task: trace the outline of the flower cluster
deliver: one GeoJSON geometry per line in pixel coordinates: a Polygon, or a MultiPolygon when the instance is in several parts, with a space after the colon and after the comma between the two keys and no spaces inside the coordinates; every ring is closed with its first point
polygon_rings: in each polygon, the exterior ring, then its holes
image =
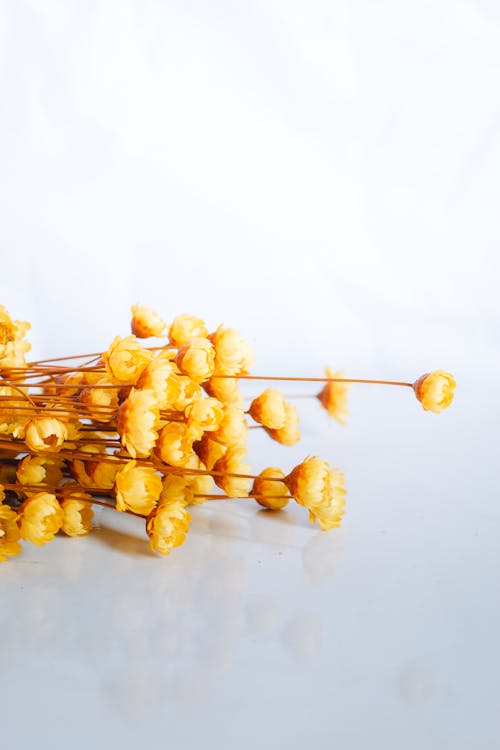
{"type": "MultiPolygon", "coordinates": [[[[19,553],[22,539],[38,546],[48,543],[60,532],[69,536],[83,536],[91,532],[94,504],[142,517],[151,549],[165,556],[185,541],[191,519],[188,507],[223,498],[251,498],[264,508],[279,512],[292,500],[308,510],[310,520],[325,530],[340,526],[345,509],[344,475],[319,457],[309,457],[289,472],[270,466],[255,475],[247,462],[249,426],[263,430],[271,439],[289,447],[300,439],[298,410],[277,387],[270,387],[248,400],[240,386],[242,381],[277,380],[321,381],[322,387],[316,397],[332,418],[344,424],[347,412],[347,390],[353,382],[384,382],[388,381],[357,381],[327,368],[325,378],[281,378],[250,375],[254,360],[250,346],[235,329],[219,326],[212,333],[202,319],[182,313],[167,324],[159,315],[142,304],[132,306],[131,335],[116,336],[106,351],[51,360],[25,361],[30,345],[24,340],[30,324],[13,320],[0,305],[0,562],[19,553]],[[143,339],[164,338],[155,345],[145,346],[143,339]]],[[[440,412],[451,403],[455,381],[449,373],[440,370],[423,376],[414,383],[396,382],[390,384],[411,387],[425,410],[440,412]]]]}

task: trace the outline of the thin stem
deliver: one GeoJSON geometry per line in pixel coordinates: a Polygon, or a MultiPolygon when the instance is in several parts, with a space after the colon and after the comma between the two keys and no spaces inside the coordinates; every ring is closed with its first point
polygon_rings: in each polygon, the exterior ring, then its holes
{"type": "Polygon", "coordinates": [[[316,382],[320,383],[329,382],[357,383],[372,384],[394,385],[410,387],[413,387],[413,383],[408,382],[370,379],[344,378],[316,377],[299,377],[277,376],[238,375],[220,375],[216,374],[211,378],[223,378],[253,380],[275,381],[298,382],[316,382]]]}

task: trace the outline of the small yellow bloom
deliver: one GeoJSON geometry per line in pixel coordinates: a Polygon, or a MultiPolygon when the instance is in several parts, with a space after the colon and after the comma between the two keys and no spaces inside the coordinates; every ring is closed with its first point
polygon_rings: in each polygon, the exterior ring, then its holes
{"type": "Polygon", "coordinates": [[[19,462],[17,469],[17,478],[20,483],[26,485],[41,485],[58,486],[63,477],[62,470],[63,461],[60,458],[34,455],[28,455],[19,462]]]}
{"type": "Polygon", "coordinates": [[[93,487],[99,489],[112,489],[115,483],[116,475],[118,471],[122,468],[122,464],[117,461],[103,460],[91,461],[87,463],[87,468],[91,481],[93,487]]]}
{"type": "Polygon", "coordinates": [[[162,480],[162,490],[160,495],[159,502],[161,504],[177,501],[183,502],[185,504],[190,502],[192,493],[191,486],[193,475],[166,474],[162,480]]]}
{"type": "Polygon", "coordinates": [[[132,314],[131,327],[132,333],[139,338],[158,337],[162,336],[165,332],[166,324],[157,313],[148,307],[143,305],[133,305],[131,308],[132,314]]]}
{"type": "Polygon", "coordinates": [[[69,461],[69,467],[72,477],[83,487],[90,488],[94,487],[94,482],[90,472],[90,468],[92,460],[97,455],[102,454],[105,450],[103,446],[96,444],[87,443],[78,446],[78,453],[89,453],[89,461],[80,458],[69,461]]]}
{"type": "Polygon", "coordinates": [[[155,453],[160,457],[162,461],[172,466],[183,467],[187,467],[192,461],[194,454],[192,448],[193,440],[184,422],[169,422],[161,429],[155,450],[155,453]]]}
{"type": "Polygon", "coordinates": [[[22,368],[26,366],[25,354],[31,349],[31,345],[23,339],[31,327],[28,322],[12,320],[4,306],[0,305],[0,370],[11,368],[22,368]]]}
{"type": "Polygon", "coordinates": [[[120,511],[128,510],[141,515],[148,515],[154,508],[160,496],[162,489],[162,480],[152,467],[139,465],[133,460],[127,462],[126,466],[116,473],[115,484],[116,508],[120,511]]]}
{"type": "Polygon", "coordinates": [[[230,329],[219,326],[215,332],[209,336],[215,349],[216,354],[215,357],[216,373],[219,375],[232,375],[247,374],[254,363],[254,357],[252,349],[239,333],[236,329],[230,329]]]}
{"type": "Polygon", "coordinates": [[[17,514],[9,506],[1,504],[4,497],[3,491],[0,485],[0,562],[6,561],[7,557],[17,555],[21,549],[19,542],[20,534],[17,522],[17,514]]]}
{"type": "Polygon", "coordinates": [[[215,368],[215,351],[213,346],[208,339],[199,337],[192,340],[180,348],[176,359],[176,363],[181,373],[189,377],[197,383],[201,383],[207,380],[214,374],[215,368]]]}
{"type": "MultiPolygon", "coordinates": [[[[328,414],[341,424],[345,424],[347,413],[348,390],[351,384],[342,382],[328,381],[317,396],[323,407],[327,410],[328,414]]],[[[333,372],[330,367],[326,367],[325,371],[327,378],[345,378],[347,374],[343,371],[333,372]]]]}
{"type": "Polygon", "coordinates": [[[117,336],[113,341],[107,351],[102,354],[102,358],[104,362],[107,373],[113,382],[133,384],[137,383],[142,373],[151,361],[153,357],[152,353],[144,349],[138,340],[133,334],[124,338],[117,336]]]}
{"type": "Polygon", "coordinates": [[[0,435],[11,435],[15,438],[24,438],[26,426],[29,420],[25,417],[21,416],[22,414],[19,409],[20,404],[21,406],[30,404],[23,396],[21,389],[18,389],[3,385],[0,389],[0,435]]]}
{"type": "Polygon", "coordinates": [[[188,406],[198,399],[202,398],[202,390],[199,384],[187,376],[180,375],[182,376],[178,376],[178,383],[180,387],[180,392],[172,406],[173,409],[179,411],[184,411],[188,406]]]}
{"type": "Polygon", "coordinates": [[[146,531],[148,536],[151,549],[163,555],[168,555],[173,548],[179,546],[184,542],[189,529],[191,517],[186,508],[185,502],[179,500],[163,501],[149,514],[146,523],[146,531]]]}
{"type": "Polygon", "coordinates": [[[284,481],[273,481],[276,479],[285,479],[285,474],[278,468],[270,467],[263,470],[255,480],[254,480],[251,493],[255,498],[259,504],[272,510],[279,510],[283,508],[288,504],[290,497],[289,491],[284,481]]]}
{"type": "Polygon", "coordinates": [[[250,479],[246,477],[236,476],[229,476],[232,475],[249,474],[252,468],[243,461],[242,454],[228,450],[226,454],[216,463],[213,469],[214,472],[224,474],[221,476],[214,475],[214,482],[231,498],[248,497],[250,479]]]}
{"type": "Polygon", "coordinates": [[[92,420],[98,422],[107,422],[112,420],[115,411],[118,407],[118,386],[110,387],[114,385],[108,376],[100,378],[92,387],[83,388],[80,393],[79,399],[80,403],[85,405],[86,409],[85,413],[92,420]]]}
{"type": "Polygon", "coordinates": [[[55,496],[50,493],[42,492],[31,496],[26,500],[22,507],[20,531],[21,538],[38,546],[42,546],[46,543],[51,541],[60,529],[62,525],[64,517],[64,513],[55,496]]]}
{"type": "Polygon", "coordinates": [[[181,386],[175,365],[169,360],[169,352],[162,351],[157,354],[143,372],[138,382],[138,387],[142,390],[149,390],[154,392],[160,409],[164,410],[172,408],[181,395],[181,386]]]}
{"type": "Polygon", "coordinates": [[[227,446],[215,440],[208,433],[203,435],[201,439],[195,447],[196,452],[199,457],[208,470],[212,470],[216,462],[220,460],[224,456],[228,449],[227,446]]]}
{"type": "Polygon", "coordinates": [[[117,430],[120,436],[122,444],[128,451],[133,458],[145,458],[150,456],[158,437],[157,429],[159,425],[159,412],[156,395],[153,391],[132,389],[129,395],[120,407],[117,419],[117,430]]]}
{"type": "Polygon", "coordinates": [[[74,492],[71,496],[62,502],[61,505],[64,515],[62,526],[62,531],[69,536],[83,536],[88,534],[92,527],[92,520],[94,515],[89,495],[82,492],[74,492]]]}
{"type": "Polygon", "coordinates": [[[249,413],[255,421],[268,428],[277,430],[283,428],[285,424],[287,416],[286,411],[286,401],[282,393],[277,388],[268,388],[252,401],[249,409],[249,413]]]}
{"type": "Polygon", "coordinates": [[[204,433],[216,431],[219,427],[224,416],[224,411],[223,404],[215,398],[200,398],[186,407],[185,412],[188,429],[194,440],[200,440],[204,433]]]}
{"type": "Polygon", "coordinates": [[[297,443],[300,439],[300,432],[298,428],[299,419],[297,409],[293,405],[286,401],[285,406],[285,410],[286,416],[284,425],[280,428],[275,430],[266,428],[266,432],[275,440],[281,444],[288,446],[291,446],[297,443]]]}
{"type": "Polygon", "coordinates": [[[54,417],[35,417],[28,422],[26,427],[25,440],[26,445],[29,450],[35,452],[58,452],[62,447],[65,441],[68,437],[68,430],[66,424],[54,417]]]}
{"type": "Polygon", "coordinates": [[[234,450],[238,449],[243,450],[246,446],[248,434],[248,425],[243,410],[232,406],[225,406],[224,410],[224,414],[219,427],[213,434],[214,439],[230,448],[234,450]]]}
{"type": "Polygon", "coordinates": [[[184,345],[195,338],[205,338],[208,334],[208,330],[203,320],[194,316],[186,314],[181,314],[174,319],[169,330],[169,339],[172,345],[179,347],[184,345]]]}
{"type": "Polygon", "coordinates": [[[301,505],[309,510],[311,522],[318,521],[324,531],[340,524],[345,508],[345,499],[344,478],[342,473],[336,469],[330,469],[328,462],[322,460],[317,457],[308,457],[300,464],[285,478],[285,482],[292,496],[301,505]]]}
{"type": "Polygon", "coordinates": [[[239,386],[237,378],[231,378],[218,377],[215,375],[203,384],[205,391],[211,396],[216,398],[223,403],[243,409],[244,405],[244,398],[239,386]]]}
{"type": "Polygon", "coordinates": [[[452,374],[442,370],[438,370],[423,375],[414,383],[413,387],[417,398],[421,403],[424,409],[436,413],[440,413],[452,403],[454,396],[454,390],[456,386],[456,382],[452,374]]]}

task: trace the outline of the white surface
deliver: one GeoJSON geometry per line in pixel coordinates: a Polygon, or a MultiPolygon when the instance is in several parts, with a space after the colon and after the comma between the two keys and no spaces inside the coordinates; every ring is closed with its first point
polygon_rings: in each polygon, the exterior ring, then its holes
{"type": "Polygon", "coordinates": [[[464,398],[440,418],[423,413],[407,391],[385,391],[374,400],[366,388],[353,394],[350,427],[344,430],[327,425],[317,403],[302,404],[304,442],[289,452],[254,436],[255,469],[270,461],[288,468],[304,453],[318,450],[345,469],[349,493],[348,511],[342,528],[325,534],[310,526],[302,508],[271,515],[247,499],[212,503],[193,510],[193,527],[185,544],[164,560],[150,555],[140,520],[106,512],[99,514],[99,529],[86,539],[58,539],[43,549],[29,548],[1,568],[0,622],[2,733],[19,750],[37,745],[58,748],[164,746],[250,749],[257,747],[372,748],[496,748],[499,734],[498,671],[499,603],[498,492],[493,493],[496,452],[486,420],[500,418],[498,407],[475,402],[473,421],[464,398]]]}
{"type": "Polygon", "coordinates": [[[197,510],[187,544],[164,561],[150,556],[138,522],[119,518],[127,536],[117,534],[110,515],[99,515],[100,529],[86,540],[59,539],[43,550],[31,548],[0,568],[1,742],[10,747],[86,747],[329,748],[497,748],[499,740],[498,659],[498,400],[499,348],[498,89],[500,78],[500,9],[492,0],[296,2],[73,2],[0,0],[0,301],[18,318],[32,320],[33,355],[48,356],[101,349],[127,328],[130,302],[149,303],[168,319],[183,310],[240,327],[257,349],[257,372],[316,375],[327,362],[363,377],[413,378],[439,366],[455,371],[459,384],[456,404],[440,417],[423,414],[409,392],[360,388],[352,391],[349,427],[331,430],[317,404],[302,403],[304,441],[289,452],[253,437],[252,466],[280,463],[286,469],[308,453],[318,453],[346,471],[348,511],[343,529],[323,535],[298,510],[272,518],[245,500],[197,510]]]}

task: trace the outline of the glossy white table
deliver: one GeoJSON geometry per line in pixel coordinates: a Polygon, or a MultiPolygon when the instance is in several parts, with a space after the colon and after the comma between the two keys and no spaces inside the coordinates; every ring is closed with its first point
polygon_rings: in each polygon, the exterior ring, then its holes
{"type": "Polygon", "coordinates": [[[349,490],[348,512],[341,530],[324,533],[309,525],[304,509],[296,507],[276,515],[258,509],[252,501],[214,502],[194,510],[192,529],[185,545],[165,560],[151,555],[139,520],[97,510],[97,530],[86,539],[60,538],[44,548],[26,547],[21,556],[0,566],[1,736],[4,748],[222,748],[403,748],[413,750],[436,748],[497,748],[500,736],[499,659],[499,497],[496,470],[498,409],[485,388],[477,395],[474,381],[462,383],[455,405],[440,417],[424,414],[408,392],[361,389],[352,392],[349,427],[330,426],[316,402],[300,402],[304,440],[295,449],[283,449],[252,432],[253,467],[276,463],[287,469],[308,453],[319,453],[344,469],[349,490]]]}

